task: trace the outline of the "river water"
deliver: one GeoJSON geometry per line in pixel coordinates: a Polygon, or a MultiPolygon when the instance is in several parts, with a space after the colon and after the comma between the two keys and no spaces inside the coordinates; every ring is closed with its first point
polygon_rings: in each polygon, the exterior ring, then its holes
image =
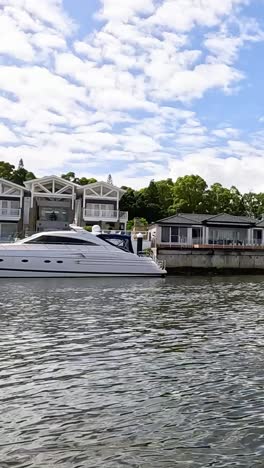
{"type": "Polygon", "coordinates": [[[151,468],[264,467],[264,279],[260,277],[220,278],[172,278],[161,279],[33,280],[0,281],[0,468],[7,468],[107,468],[130,467],[151,468]]]}

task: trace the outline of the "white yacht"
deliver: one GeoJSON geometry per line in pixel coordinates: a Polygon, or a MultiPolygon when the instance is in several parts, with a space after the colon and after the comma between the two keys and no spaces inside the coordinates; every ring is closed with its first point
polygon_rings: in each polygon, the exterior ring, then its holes
{"type": "Polygon", "coordinates": [[[151,258],[134,254],[129,236],[105,234],[96,235],[81,228],[76,227],[69,231],[41,232],[11,244],[0,244],[0,278],[11,278],[26,277],[30,278],[41,277],[104,277],[108,276],[127,277],[162,277],[166,275],[166,270],[151,258]]]}

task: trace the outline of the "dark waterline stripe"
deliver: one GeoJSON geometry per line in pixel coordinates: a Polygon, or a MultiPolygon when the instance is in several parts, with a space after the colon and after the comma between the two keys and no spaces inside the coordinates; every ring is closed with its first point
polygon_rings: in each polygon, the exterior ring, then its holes
{"type": "Polygon", "coordinates": [[[158,277],[165,276],[165,273],[150,273],[152,274],[144,273],[114,273],[108,272],[110,273],[96,272],[87,272],[65,271],[44,270],[40,270],[26,269],[28,270],[22,269],[0,268],[0,273],[3,271],[17,272],[21,272],[28,273],[26,272],[35,273],[45,273],[64,274],[85,275],[94,275],[96,276],[101,275],[122,276],[134,276],[141,277],[139,276],[158,277]]]}

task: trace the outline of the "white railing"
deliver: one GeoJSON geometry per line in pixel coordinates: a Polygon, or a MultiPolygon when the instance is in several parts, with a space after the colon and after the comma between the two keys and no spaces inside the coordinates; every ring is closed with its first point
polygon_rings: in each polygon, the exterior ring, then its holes
{"type": "Polygon", "coordinates": [[[83,217],[84,219],[95,220],[114,220],[127,221],[128,219],[128,212],[124,212],[117,210],[109,210],[91,209],[87,208],[83,210],[83,217]]]}
{"type": "Polygon", "coordinates": [[[84,213],[83,214],[84,218],[95,219],[101,220],[106,219],[117,219],[118,217],[118,211],[116,210],[109,210],[91,209],[84,209],[84,213]]]}
{"type": "Polygon", "coordinates": [[[20,208],[16,209],[8,208],[0,208],[0,218],[3,219],[19,219],[21,215],[21,210],[20,208]]]}

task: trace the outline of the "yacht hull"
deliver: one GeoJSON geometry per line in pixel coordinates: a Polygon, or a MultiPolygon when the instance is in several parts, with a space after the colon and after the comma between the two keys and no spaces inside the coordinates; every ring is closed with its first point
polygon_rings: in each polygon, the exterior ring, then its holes
{"type": "Polygon", "coordinates": [[[22,278],[20,277],[32,278],[85,277],[161,277],[165,275],[166,271],[161,269],[152,259],[141,257],[131,254],[122,253],[119,255],[114,255],[107,251],[102,255],[95,251],[92,253],[76,251],[59,252],[54,250],[41,252],[34,250],[18,250],[0,251],[0,278],[22,278]]]}

